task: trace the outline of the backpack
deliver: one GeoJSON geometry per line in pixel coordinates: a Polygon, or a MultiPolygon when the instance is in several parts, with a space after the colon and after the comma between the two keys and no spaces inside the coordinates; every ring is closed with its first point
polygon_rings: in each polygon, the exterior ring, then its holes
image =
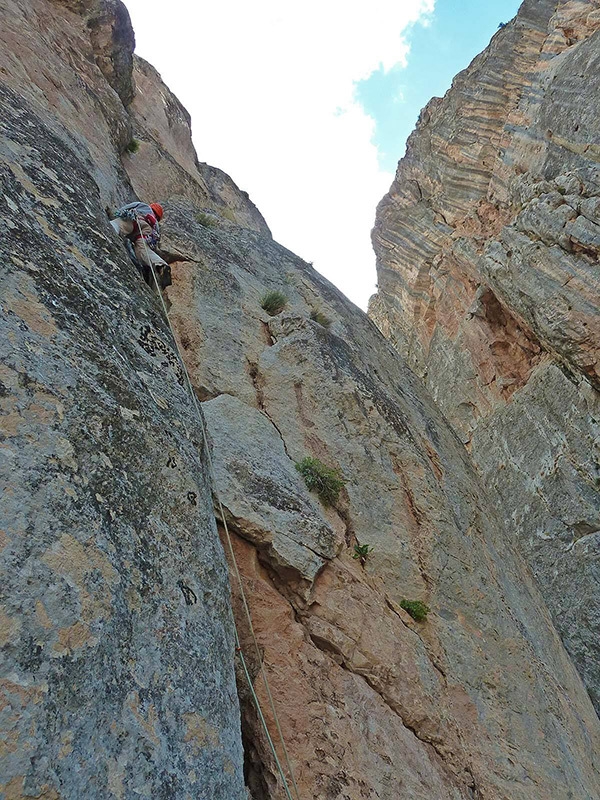
{"type": "MultiPolygon", "coordinates": [[[[156,216],[150,206],[145,203],[140,202],[136,202],[124,206],[120,208],[115,212],[115,216],[122,219],[129,220],[135,223],[138,217],[145,217],[148,215],[156,216]]],[[[157,221],[152,228],[151,233],[143,237],[150,248],[155,249],[160,241],[160,228],[157,221]]],[[[134,229],[134,234],[139,232],[134,229]]]]}

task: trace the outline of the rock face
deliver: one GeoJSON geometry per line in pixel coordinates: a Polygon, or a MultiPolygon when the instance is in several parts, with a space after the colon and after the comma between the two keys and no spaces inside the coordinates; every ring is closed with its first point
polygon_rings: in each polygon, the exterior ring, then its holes
{"type": "MultiPolygon", "coordinates": [[[[383,797],[514,798],[592,796],[599,791],[590,736],[595,738],[598,722],[551,627],[544,605],[489,503],[464,450],[414,376],[364,316],[312,269],[261,232],[236,227],[218,216],[209,226],[186,200],[172,200],[164,228],[165,247],[172,256],[173,285],[167,290],[171,317],[205,413],[213,447],[218,486],[249,595],[259,643],[302,796],[329,798],[383,797]],[[293,465],[309,454],[342,471],[347,483],[336,508],[319,507],[294,474],[293,465]],[[399,606],[403,598],[425,600],[433,610],[426,624],[415,623],[399,606]],[[261,307],[261,297],[276,289],[287,296],[283,313],[270,317],[261,307]],[[352,556],[356,543],[374,547],[363,568],[352,556]],[[576,766],[572,747],[586,753],[576,766]],[[310,317],[325,314],[325,326],[310,317]],[[581,703],[575,717],[570,702],[581,703]]],[[[283,794],[266,743],[242,692],[248,782],[255,798],[276,797],[283,794]]],[[[238,612],[242,643],[252,655],[251,638],[238,612]]],[[[256,688],[268,708],[260,679],[256,688]]]]}
{"type": "Polygon", "coordinates": [[[130,105],[121,7],[107,3],[10,2],[0,55],[5,79],[1,147],[9,236],[3,238],[3,481],[1,646],[2,675],[0,799],[146,797],[274,800],[283,796],[282,783],[240,671],[235,694],[232,605],[242,645],[270,730],[277,737],[260,672],[268,676],[301,797],[337,800],[416,798],[424,800],[561,800],[600,797],[598,719],[534,583],[462,445],[419,380],[368,318],[307,264],[273,241],[257,209],[226,175],[196,161],[185,111],[148,64],[135,62],[136,95],[130,105]],[[185,378],[157,295],[137,276],[102,209],[133,198],[137,192],[166,206],[163,246],[174,280],[164,296],[207,428],[218,492],[254,620],[256,652],[235,579],[231,604],[223,554],[218,542],[202,432],[185,391],[185,378]],[[308,455],[341,472],[346,483],[334,504],[326,507],[307,489],[295,465],[308,455]],[[287,297],[284,311],[271,317],[261,306],[265,293],[275,289],[287,297]],[[400,605],[404,599],[425,601],[431,610],[426,621],[416,623],[400,605]],[[353,558],[356,544],[374,548],[363,561],[353,558]],[[138,153],[122,152],[133,136],[141,142],[138,153]],[[102,19],[102,36],[87,21],[102,19]]]}
{"type": "Polygon", "coordinates": [[[600,52],[600,3],[525,0],[516,18],[494,36],[488,48],[456,79],[444,99],[434,98],[423,111],[390,191],[379,206],[373,238],[378,258],[379,293],[371,300],[370,315],[417,372],[468,449],[513,540],[529,563],[562,638],[600,711],[600,596],[598,589],[600,558],[600,377],[599,373],[600,131],[597,112],[600,90],[597,66],[600,52]]]}
{"type": "MultiPolygon", "coordinates": [[[[3,4],[0,57],[4,61],[0,137],[4,232],[1,243],[2,352],[0,414],[2,505],[0,528],[0,730],[0,796],[5,800],[21,798],[191,798],[245,799],[239,713],[233,664],[233,627],[226,567],[215,524],[201,433],[190,407],[174,345],[156,298],[139,277],[107,222],[104,205],[130,191],[112,133],[129,125],[126,109],[92,57],[97,39],[82,15],[50,3],[3,4]]],[[[94,10],[109,15],[115,7],[107,2],[94,10]]],[[[121,5],[114,26],[129,18],[121,5]]],[[[131,74],[118,77],[115,84],[126,86],[131,74]]]]}

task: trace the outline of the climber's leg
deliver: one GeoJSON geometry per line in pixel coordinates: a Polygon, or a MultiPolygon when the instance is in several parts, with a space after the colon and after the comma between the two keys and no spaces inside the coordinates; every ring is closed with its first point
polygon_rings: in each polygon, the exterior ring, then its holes
{"type": "MultiPolygon", "coordinates": [[[[156,273],[160,287],[165,288],[171,284],[171,275],[169,265],[153,250],[146,244],[141,237],[134,243],[134,249],[136,257],[141,264],[148,267],[152,266],[156,273]]],[[[146,281],[152,286],[152,280],[146,281]]]]}
{"type": "Polygon", "coordinates": [[[132,220],[117,218],[114,219],[109,222],[117,234],[118,234],[122,237],[126,237],[132,233],[134,228],[134,224],[132,220]]]}
{"type": "Polygon", "coordinates": [[[135,255],[139,262],[147,266],[153,266],[159,275],[167,265],[165,261],[154,251],[150,247],[142,238],[138,238],[134,244],[135,255]]]}

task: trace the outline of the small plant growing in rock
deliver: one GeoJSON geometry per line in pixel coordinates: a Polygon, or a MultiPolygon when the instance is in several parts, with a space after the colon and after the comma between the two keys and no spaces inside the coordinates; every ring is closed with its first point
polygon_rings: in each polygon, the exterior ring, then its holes
{"type": "Polygon", "coordinates": [[[138,152],[140,147],[140,141],[134,138],[132,138],[125,147],[125,150],[127,153],[134,154],[138,152]]]}
{"type": "Polygon", "coordinates": [[[234,213],[231,209],[227,208],[224,208],[220,210],[221,216],[233,223],[237,223],[236,217],[234,213]]]}
{"type": "Polygon", "coordinates": [[[307,486],[310,491],[316,491],[323,504],[327,506],[333,505],[337,501],[340,492],[345,483],[341,474],[337,469],[329,468],[318,459],[309,456],[304,458],[301,462],[296,463],[296,468],[300,473],[304,479],[307,486]]]}
{"type": "Polygon", "coordinates": [[[352,557],[356,560],[360,560],[362,566],[364,567],[366,563],[366,559],[373,550],[373,548],[368,544],[359,545],[358,543],[354,545],[354,551],[352,557]]]}
{"type": "Polygon", "coordinates": [[[400,605],[416,622],[422,622],[426,620],[427,616],[431,609],[424,603],[418,600],[412,600],[402,599],[400,605]]]}
{"type": "Polygon", "coordinates": [[[325,328],[329,328],[331,324],[331,320],[323,313],[317,310],[311,310],[310,318],[316,322],[320,325],[325,328]]]}
{"type": "Polygon", "coordinates": [[[218,227],[218,222],[215,218],[210,215],[203,212],[197,212],[195,216],[196,221],[200,224],[205,227],[218,227]]]}
{"type": "Polygon", "coordinates": [[[268,291],[262,298],[260,302],[261,307],[271,316],[275,316],[281,312],[287,303],[287,298],[281,291],[268,291]]]}

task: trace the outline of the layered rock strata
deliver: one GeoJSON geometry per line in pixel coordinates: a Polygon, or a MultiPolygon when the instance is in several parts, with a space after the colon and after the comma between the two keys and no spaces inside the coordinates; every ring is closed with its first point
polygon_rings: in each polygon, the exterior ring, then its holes
{"type": "Polygon", "coordinates": [[[598,56],[600,52],[600,3],[525,0],[516,18],[495,35],[487,49],[458,77],[444,99],[434,98],[422,112],[390,191],[379,206],[373,238],[378,258],[379,291],[370,303],[370,315],[418,373],[469,451],[513,540],[529,563],[567,648],[600,709],[600,595],[598,591],[600,530],[599,348],[600,152],[598,56]]]}
{"type": "Polygon", "coordinates": [[[6,464],[1,556],[6,577],[0,616],[3,694],[0,798],[159,797],[263,800],[283,796],[281,780],[240,674],[242,731],[234,685],[231,607],[216,530],[201,434],[158,297],[128,262],[104,215],[104,207],[150,191],[166,208],[163,242],[174,280],[164,297],[206,422],[216,480],[253,617],[260,652],[255,653],[235,582],[232,602],[243,647],[272,732],[274,727],[259,674],[261,663],[268,674],[301,797],[535,800],[599,797],[597,717],[533,584],[463,447],[419,381],[367,317],[308,265],[273,241],[259,213],[227,176],[196,161],[184,111],[149,66],[136,64],[137,96],[127,108],[115,88],[115,73],[127,65],[112,36],[94,37],[86,22],[116,8],[107,3],[66,7],[45,0],[21,6],[15,1],[2,31],[6,106],[1,139],[10,236],[3,239],[3,452],[6,464]],[[307,488],[294,464],[309,454],[340,470],[346,482],[338,502],[327,508],[307,488]],[[399,606],[404,598],[424,601],[432,608],[426,622],[417,623],[399,606]],[[287,295],[285,310],[269,317],[260,302],[272,289],[287,295]],[[352,557],[357,544],[374,548],[363,563],[352,557]],[[122,153],[133,135],[141,142],[138,153],[122,153]],[[15,51],[33,61],[17,69],[15,51]]]}

